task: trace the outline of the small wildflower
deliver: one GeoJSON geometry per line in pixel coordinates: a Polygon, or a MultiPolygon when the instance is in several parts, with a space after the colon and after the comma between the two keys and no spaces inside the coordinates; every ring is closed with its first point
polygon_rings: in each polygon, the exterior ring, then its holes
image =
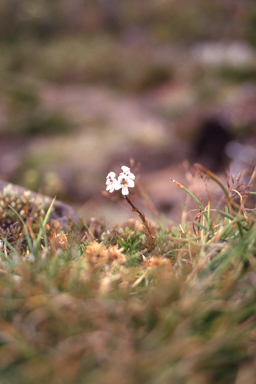
{"type": "Polygon", "coordinates": [[[106,182],[106,186],[107,184],[106,190],[110,192],[111,194],[116,188],[115,189],[117,181],[116,179],[116,175],[115,172],[111,172],[107,175],[106,182]]]}
{"type": "Polygon", "coordinates": [[[107,184],[106,190],[110,192],[111,193],[115,190],[123,189],[122,190],[122,194],[125,196],[129,194],[129,189],[127,188],[133,188],[135,184],[134,182],[135,178],[134,174],[130,172],[130,168],[126,166],[121,166],[122,171],[119,175],[117,179],[116,177],[116,173],[115,172],[111,172],[107,175],[106,182],[106,186],[107,184]]]}
{"type": "Polygon", "coordinates": [[[115,186],[115,189],[118,190],[122,188],[122,194],[125,196],[129,194],[129,189],[127,188],[133,188],[135,184],[133,179],[132,179],[126,175],[122,173],[119,176],[115,186]]]}
{"type": "Polygon", "coordinates": [[[151,249],[155,241],[155,237],[153,236],[151,227],[145,218],[145,215],[134,205],[129,197],[129,188],[133,188],[135,185],[135,175],[131,172],[129,167],[125,166],[121,166],[122,171],[116,179],[116,173],[111,172],[107,175],[106,184],[107,185],[106,190],[111,193],[115,190],[122,190],[122,194],[132,208],[132,210],[138,213],[143,224],[145,230],[145,234],[148,239],[148,244],[143,244],[149,249],[151,249]]]}

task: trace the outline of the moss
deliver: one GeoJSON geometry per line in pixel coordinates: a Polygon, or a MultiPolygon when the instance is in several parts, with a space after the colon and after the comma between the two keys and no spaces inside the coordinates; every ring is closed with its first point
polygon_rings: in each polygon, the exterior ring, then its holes
{"type": "Polygon", "coordinates": [[[3,188],[0,194],[0,222],[6,222],[9,224],[16,222],[19,216],[24,219],[28,218],[32,221],[37,220],[44,217],[51,203],[51,199],[46,197],[41,197],[35,198],[35,196],[32,196],[30,191],[25,191],[22,193],[10,184],[3,188]]]}

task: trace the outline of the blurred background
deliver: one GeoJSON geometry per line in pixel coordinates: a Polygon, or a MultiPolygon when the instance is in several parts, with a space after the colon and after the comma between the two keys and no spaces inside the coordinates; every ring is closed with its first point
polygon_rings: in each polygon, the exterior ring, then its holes
{"type": "Polygon", "coordinates": [[[139,197],[148,194],[159,213],[178,223],[186,200],[171,178],[187,185],[193,176],[188,165],[198,161],[222,177],[228,166],[235,178],[240,171],[256,162],[256,4],[254,0],[217,0],[210,2],[202,0],[11,0],[0,0],[0,178],[60,199],[73,205],[83,218],[104,218],[111,224],[121,222],[132,216],[128,206],[126,211],[119,193],[109,199],[104,194],[106,174],[111,171],[118,171],[121,165],[129,165],[130,159],[134,159],[134,169],[139,183],[134,195],[134,202],[140,204],[139,197]]]}

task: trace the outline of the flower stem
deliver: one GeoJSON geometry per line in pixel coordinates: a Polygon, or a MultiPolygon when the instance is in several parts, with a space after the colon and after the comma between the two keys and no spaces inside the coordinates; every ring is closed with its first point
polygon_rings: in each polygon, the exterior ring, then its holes
{"type": "Polygon", "coordinates": [[[145,218],[145,215],[142,213],[140,211],[132,202],[128,196],[129,195],[124,195],[125,198],[132,208],[132,211],[134,211],[138,213],[142,221],[145,228],[145,233],[148,239],[148,244],[143,244],[147,247],[146,248],[150,249],[154,243],[155,241],[155,236],[153,236],[150,226],[148,222],[145,218]]]}

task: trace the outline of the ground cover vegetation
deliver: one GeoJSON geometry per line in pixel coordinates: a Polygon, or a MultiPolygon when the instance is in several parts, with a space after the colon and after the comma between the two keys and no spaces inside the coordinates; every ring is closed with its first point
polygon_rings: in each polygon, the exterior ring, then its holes
{"type": "MultiPolygon", "coordinates": [[[[63,227],[56,221],[48,220],[54,200],[43,217],[28,214],[21,216],[5,197],[1,201],[1,209],[8,207],[9,217],[1,217],[0,322],[0,370],[2,383],[35,383],[67,383],[164,383],[253,383],[255,379],[256,277],[255,202],[255,168],[250,174],[245,185],[242,181],[242,174],[234,180],[230,175],[225,184],[214,174],[198,164],[197,170],[207,183],[208,178],[215,182],[223,193],[218,205],[212,206],[210,193],[206,206],[188,189],[175,180],[176,187],[186,191],[187,195],[196,205],[191,222],[185,219],[185,211],[180,225],[166,225],[160,218],[151,224],[150,234],[154,233],[154,242],[147,247],[150,236],[144,221],[137,220],[136,216],[120,226],[111,227],[102,221],[93,218],[88,221],[70,222],[63,227]]],[[[121,183],[123,198],[133,200],[133,189],[127,191],[125,183],[133,188],[135,177],[128,167],[122,167],[123,171],[115,182],[115,193],[119,193],[121,183]]],[[[107,176],[107,189],[114,180],[114,171],[107,176]]]]}

